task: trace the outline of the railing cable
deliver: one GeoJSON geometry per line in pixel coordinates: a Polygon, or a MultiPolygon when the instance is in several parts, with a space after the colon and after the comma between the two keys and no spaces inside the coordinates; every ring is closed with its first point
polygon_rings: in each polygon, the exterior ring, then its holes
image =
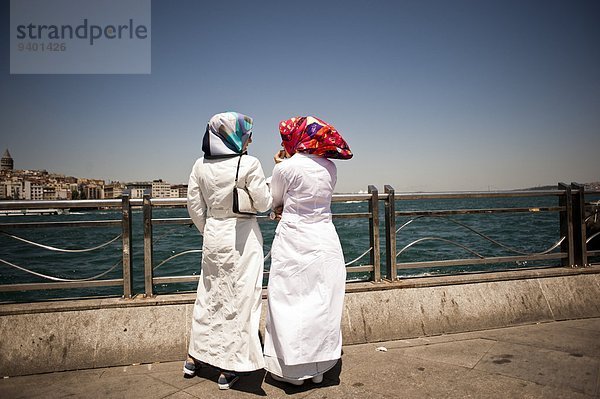
{"type": "Polygon", "coordinates": [[[161,266],[171,260],[180,256],[191,253],[200,253],[203,251],[201,250],[193,249],[195,250],[191,250],[183,251],[172,256],[171,256],[168,258],[159,263],[158,265],[153,268],[154,271],[158,269],[161,266]]]}
{"type": "Polygon", "coordinates": [[[89,281],[94,280],[107,274],[116,268],[120,264],[122,263],[122,259],[120,260],[107,270],[97,275],[91,277],[79,279],[69,279],[52,276],[33,271],[17,265],[0,258],[0,262],[1,262],[9,266],[25,272],[42,278],[54,281],[66,282],[70,282],[89,281]]]}
{"type": "MultiPolygon", "coordinates": [[[[535,253],[531,253],[520,251],[495,240],[463,223],[457,221],[453,219],[439,216],[431,216],[426,215],[422,216],[418,216],[412,219],[405,223],[396,230],[396,234],[402,229],[414,221],[418,219],[427,217],[430,218],[440,218],[444,220],[449,221],[465,228],[485,239],[511,252],[523,255],[533,256],[534,255],[542,255],[546,254],[550,252],[559,246],[564,241],[565,237],[562,237],[559,241],[555,243],[549,248],[541,252],[535,253]]],[[[450,242],[452,241],[446,240],[450,242]]]]}
{"type": "Polygon", "coordinates": [[[373,247],[368,248],[365,252],[355,259],[345,264],[345,266],[349,266],[361,259],[363,257],[370,252],[373,248],[373,247]]]}
{"type": "Polygon", "coordinates": [[[51,251],[67,253],[77,253],[90,252],[107,246],[119,239],[121,237],[121,233],[112,239],[105,243],[95,247],[82,249],[71,249],[59,248],[34,242],[18,236],[8,233],[4,231],[0,231],[0,233],[11,238],[24,242],[31,245],[46,249],[51,251]]]}

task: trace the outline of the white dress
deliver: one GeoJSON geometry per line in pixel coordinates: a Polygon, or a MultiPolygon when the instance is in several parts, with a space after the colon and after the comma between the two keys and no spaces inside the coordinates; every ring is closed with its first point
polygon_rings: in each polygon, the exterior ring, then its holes
{"type": "Polygon", "coordinates": [[[265,340],[265,368],[278,376],[298,380],[310,378],[323,373],[335,365],[341,354],[341,324],[346,274],[343,254],[338,235],[331,219],[330,204],[336,181],[336,168],[334,163],[325,158],[298,153],[279,164],[274,169],[271,184],[273,208],[284,205],[282,217],[277,227],[271,251],[272,260],[268,288],[268,304],[265,340]]]}
{"type": "MultiPolygon", "coordinates": [[[[189,350],[189,354],[196,359],[224,370],[245,372],[264,368],[264,363],[259,338],[259,330],[264,256],[262,236],[255,217],[238,215],[232,212],[234,178],[239,157],[223,159],[212,159],[200,158],[193,167],[188,186],[188,211],[197,228],[203,235],[202,267],[193,314],[189,350]]],[[[245,183],[257,211],[267,211],[271,206],[271,196],[259,161],[252,156],[244,155],[241,160],[238,187],[245,183]]]]}

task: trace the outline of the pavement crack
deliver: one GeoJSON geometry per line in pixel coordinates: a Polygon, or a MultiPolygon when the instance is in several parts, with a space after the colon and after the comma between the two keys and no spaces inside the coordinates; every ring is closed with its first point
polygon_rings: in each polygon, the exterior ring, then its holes
{"type": "Polygon", "coordinates": [[[477,362],[471,369],[472,370],[474,370],[479,364],[488,354],[491,350],[493,348],[498,344],[498,341],[492,340],[490,340],[494,342],[488,349],[480,358],[477,362]]]}

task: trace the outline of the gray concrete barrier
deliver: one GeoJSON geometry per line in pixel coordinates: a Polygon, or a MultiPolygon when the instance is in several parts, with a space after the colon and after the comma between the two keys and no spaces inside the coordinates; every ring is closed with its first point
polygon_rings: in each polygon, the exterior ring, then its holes
{"type": "MultiPolygon", "coordinates": [[[[348,284],[342,326],[344,344],[354,344],[495,328],[554,320],[600,317],[600,266],[582,269],[550,269],[534,271],[491,273],[482,275],[454,276],[404,280],[393,282],[348,284]]],[[[184,359],[187,351],[194,294],[181,294],[146,298],[122,299],[96,299],[40,303],[0,305],[0,377],[68,370],[169,361],[184,359]]]]}

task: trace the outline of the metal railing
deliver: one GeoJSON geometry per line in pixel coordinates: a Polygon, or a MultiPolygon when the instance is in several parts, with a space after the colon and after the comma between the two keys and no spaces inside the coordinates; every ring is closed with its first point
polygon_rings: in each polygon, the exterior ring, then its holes
{"type": "MultiPolygon", "coordinates": [[[[402,269],[431,268],[447,268],[457,266],[561,259],[561,266],[576,267],[589,267],[588,257],[598,255],[600,251],[588,251],[586,244],[596,237],[586,238],[585,212],[585,192],[583,186],[572,182],[570,186],[560,182],[557,190],[537,190],[515,191],[438,193],[396,194],[394,188],[388,185],[385,186],[385,203],[386,249],[384,275],[389,281],[398,280],[398,271],[402,269]],[[542,212],[559,212],[560,236],[544,250],[539,252],[528,252],[506,245],[471,227],[468,224],[449,218],[454,215],[482,215],[512,213],[539,213],[542,212]],[[409,243],[399,250],[397,248],[397,235],[408,225],[422,218],[442,219],[461,227],[464,231],[477,235],[491,244],[516,255],[498,256],[484,256],[467,246],[450,239],[437,236],[422,237],[409,243]],[[525,198],[527,197],[558,197],[558,206],[539,206],[496,208],[402,211],[396,211],[397,203],[410,200],[476,199],[495,198],[525,198]],[[398,257],[410,249],[426,241],[436,241],[460,248],[476,257],[430,261],[398,262],[398,257]],[[411,218],[396,230],[396,217],[411,218]]],[[[588,192],[587,194],[597,194],[597,192],[588,192]]],[[[519,270],[526,269],[519,266],[519,270]]]]}
{"type": "MultiPolygon", "coordinates": [[[[433,268],[448,270],[453,266],[494,264],[510,262],[543,261],[560,262],[552,267],[589,267],[589,258],[600,256],[600,251],[590,249],[590,243],[600,241],[600,234],[587,235],[586,222],[598,217],[600,204],[595,205],[584,200],[600,193],[593,191],[584,192],[583,186],[573,183],[569,185],[560,183],[557,190],[441,193],[408,193],[397,194],[391,186],[385,186],[385,193],[379,193],[376,187],[370,186],[365,194],[335,194],[332,203],[355,202],[368,204],[368,212],[336,212],[333,219],[367,219],[369,240],[369,247],[357,251],[362,254],[346,264],[348,273],[368,273],[370,281],[398,280],[398,270],[433,268]],[[475,215],[527,214],[555,213],[559,215],[559,235],[543,251],[535,252],[514,248],[460,220],[456,216],[475,215]],[[399,234],[404,233],[406,227],[426,219],[442,220],[509,253],[501,256],[487,256],[454,239],[433,234],[413,240],[401,248],[397,248],[399,234]],[[532,197],[558,198],[558,205],[542,206],[454,209],[435,210],[431,209],[409,210],[402,206],[409,201],[459,199],[526,198],[532,197]],[[403,255],[428,242],[435,242],[467,252],[472,256],[438,260],[404,261],[403,255]],[[385,261],[382,271],[380,229],[383,227],[385,240],[384,253],[385,261]],[[380,201],[384,201],[383,218],[384,226],[380,225],[380,201]],[[353,265],[368,254],[369,264],[353,265]],[[397,228],[397,218],[409,219],[397,228]]],[[[199,275],[156,276],[155,270],[181,256],[201,252],[200,248],[180,250],[156,263],[154,245],[157,239],[153,228],[157,226],[193,224],[189,217],[153,218],[153,209],[168,207],[186,207],[186,198],[163,199],[146,197],[131,200],[126,195],[121,199],[107,200],[52,201],[0,201],[0,211],[56,209],[105,208],[119,211],[120,219],[75,221],[21,222],[0,223],[0,234],[8,238],[39,249],[56,253],[74,252],[85,253],[97,251],[117,241],[121,243],[120,260],[102,272],[95,272],[93,276],[80,278],[67,278],[32,270],[25,265],[19,265],[9,259],[0,258],[0,267],[12,268],[47,281],[34,283],[8,283],[0,280],[0,292],[115,286],[122,286],[122,297],[129,298],[136,294],[155,295],[155,286],[165,284],[198,282],[199,275]],[[76,229],[91,229],[103,227],[120,228],[120,234],[104,242],[96,243],[88,248],[66,248],[69,244],[61,246],[44,244],[20,235],[16,231],[26,229],[65,228],[76,229]],[[143,231],[143,289],[133,289],[133,239],[142,240],[132,229],[132,208],[142,209],[143,231]],[[123,274],[118,278],[104,278],[121,265],[123,274]]],[[[259,221],[265,221],[266,216],[258,216],[259,221]]],[[[141,274],[136,271],[136,278],[141,279],[141,274]]]]}
{"type": "Polygon", "coordinates": [[[0,266],[13,268],[48,281],[43,283],[28,283],[0,284],[0,292],[76,288],[83,288],[107,286],[123,286],[123,297],[131,298],[133,294],[132,257],[132,244],[131,203],[128,196],[124,195],[122,199],[108,200],[75,200],[53,201],[8,201],[0,202],[0,211],[21,210],[64,209],[93,208],[116,208],[121,210],[121,220],[65,221],[0,223],[0,234],[10,238],[44,250],[59,253],[77,253],[92,252],[103,248],[120,238],[122,243],[122,256],[119,261],[103,272],[90,277],[80,278],[63,278],[44,273],[34,271],[5,259],[0,259],[0,266]],[[88,248],[74,249],[60,248],[32,241],[7,231],[8,230],[58,228],[76,228],[121,227],[121,233],[114,238],[105,243],[88,248]],[[118,266],[122,264],[122,278],[112,279],[100,279],[118,266]]]}
{"type": "MultiPolygon", "coordinates": [[[[188,204],[185,198],[164,199],[153,198],[147,195],[143,199],[144,252],[144,296],[154,296],[154,286],[161,284],[196,282],[200,279],[198,275],[167,276],[155,276],[155,271],[164,264],[178,257],[194,253],[201,253],[201,249],[189,249],[175,253],[157,264],[154,260],[154,240],[153,227],[159,225],[188,225],[192,224],[191,218],[153,218],[153,209],[157,207],[184,207],[188,204]]],[[[331,202],[336,203],[351,201],[362,202],[368,202],[370,211],[362,213],[333,213],[333,219],[348,219],[367,218],[369,222],[370,247],[358,257],[345,265],[348,273],[357,273],[364,272],[371,273],[373,281],[381,281],[380,269],[379,236],[379,211],[378,205],[379,199],[377,189],[373,186],[369,186],[367,194],[334,194],[331,202]],[[370,253],[370,264],[357,266],[351,265],[370,253]]],[[[259,221],[267,220],[267,216],[256,216],[259,221]]],[[[265,271],[265,277],[269,275],[269,271],[265,271]]],[[[265,260],[269,258],[270,253],[265,256],[265,260]]]]}
{"type": "Polygon", "coordinates": [[[580,217],[583,221],[581,240],[584,251],[583,258],[587,262],[590,258],[600,256],[600,191],[584,191],[580,185],[575,185],[577,198],[577,209],[574,209],[575,217],[580,217]],[[595,197],[595,201],[586,202],[586,198],[595,197]]]}

